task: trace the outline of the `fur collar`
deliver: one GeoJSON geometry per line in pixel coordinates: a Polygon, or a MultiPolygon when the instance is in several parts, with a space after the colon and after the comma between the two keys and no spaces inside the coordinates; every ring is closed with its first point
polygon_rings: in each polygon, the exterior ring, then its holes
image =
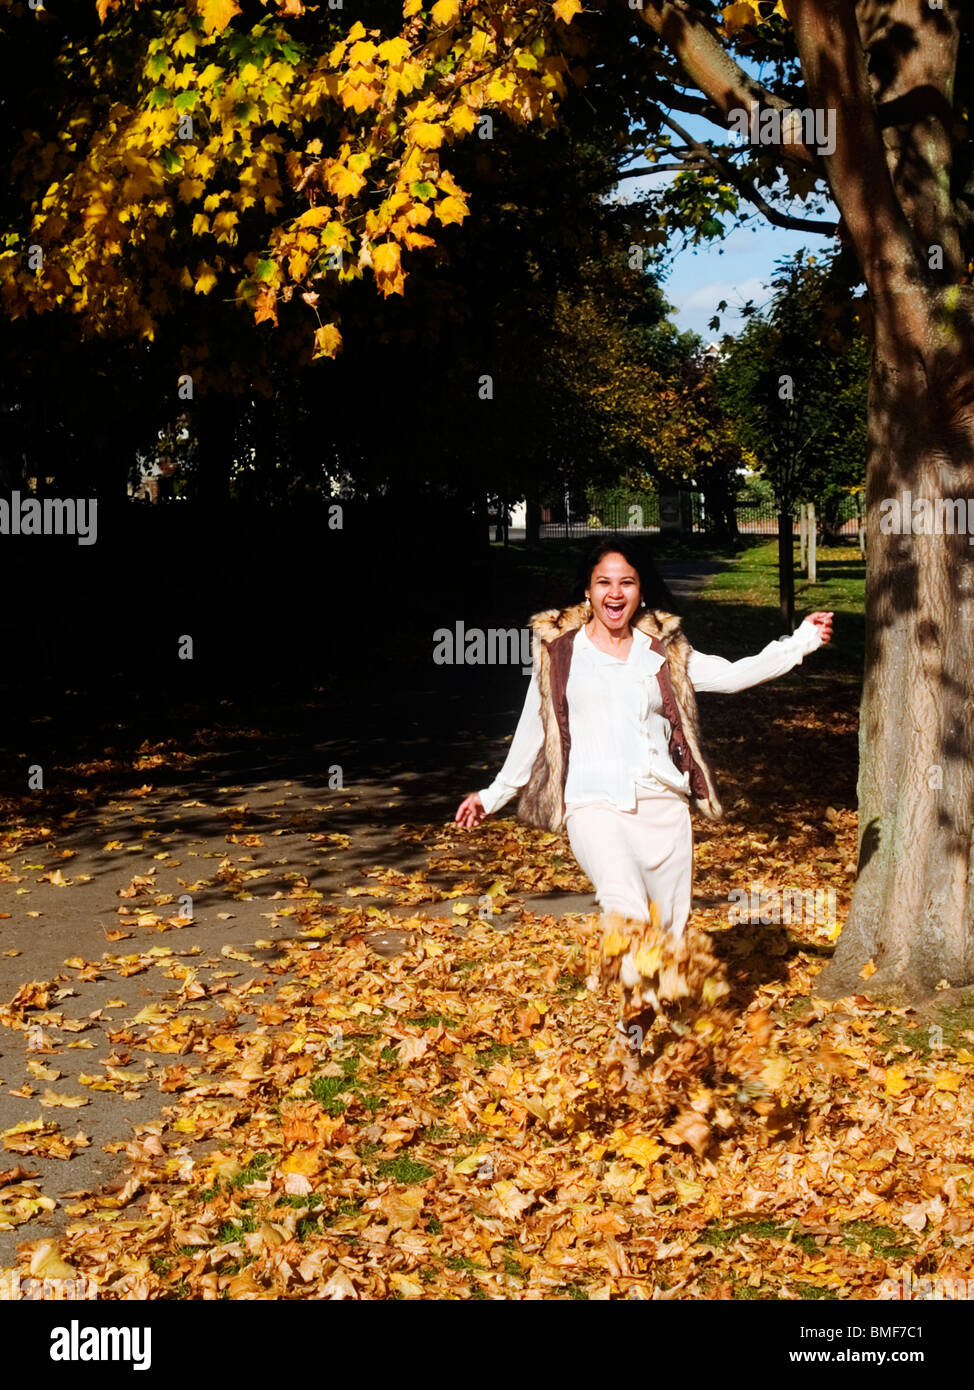
{"type": "MultiPolygon", "coordinates": [[[[543,642],[548,643],[567,632],[581,628],[590,619],[592,610],[586,602],[560,609],[553,608],[534,615],[531,620],[531,628],[543,642]]],[[[633,626],[650,636],[658,638],[666,645],[680,632],[680,618],[676,615],[660,610],[642,610],[633,626]]]]}

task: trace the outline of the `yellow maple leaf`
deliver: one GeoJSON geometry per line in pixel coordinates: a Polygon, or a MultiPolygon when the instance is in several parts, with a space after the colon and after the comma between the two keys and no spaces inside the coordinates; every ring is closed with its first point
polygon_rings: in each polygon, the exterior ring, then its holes
{"type": "Polygon", "coordinates": [[[294,1151],[281,1163],[280,1168],[283,1173],[294,1173],[310,1178],[318,1172],[321,1166],[321,1150],[317,1148],[294,1151]]]}
{"type": "Polygon", "coordinates": [[[409,54],[410,50],[408,42],[400,36],[386,41],[378,46],[378,57],[391,65],[399,65],[409,54]]]}
{"type": "Polygon", "coordinates": [[[637,1136],[629,1141],[618,1150],[619,1154],[630,1159],[641,1167],[648,1168],[665,1152],[664,1146],[647,1136],[637,1136]]]}
{"type": "Polygon", "coordinates": [[[210,293],[217,283],[217,275],[213,268],[207,264],[204,264],[196,279],[194,289],[197,294],[206,294],[210,293]]]}
{"type": "Polygon", "coordinates": [[[732,33],[750,25],[760,22],[761,17],[756,4],[746,0],[735,0],[735,2],[725,7],[722,12],[723,22],[728,31],[732,33]]]}
{"type": "Polygon", "coordinates": [[[404,1298],[418,1298],[424,1293],[424,1287],[418,1280],[407,1275],[396,1272],[392,1272],[389,1277],[392,1288],[404,1298]]]}
{"type": "Polygon", "coordinates": [[[197,7],[204,23],[204,27],[208,33],[222,33],[235,15],[241,13],[240,5],[234,0],[198,0],[197,7]]]}
{"type": "Polygon", "coordinates": [[[442,126],[431,122],[415,122],[410,131],[413,141],[420,149],[434,149],[439,148],[443,141],[444,131],[442,126]]]}
{"type": "Polygon", "coordinates": [[[911,1079],[907,1077],[903,1067],[891,1067],[887,1069],[885,1080],[885,1089],[887,1094],[896,1097],[900,1096],[913,1085],[911,1079]]]}
{"type": "Polygon", "coordinates": [[[385,296],[395,293],[403,294],[404,276],[401,267],[401,252],[397,242],[385,242],[373,248],[373,267],[378,285],[385,296]]]}
{"type": "Polygon", "coordinates": [[[324,357],[334,358],[342,347],[342,339],[340,331],[334,323],[330,323],[321,327],[316,331],[314,339],[315,347],[313,359],[324,357]]]}
{"type": "Polygon", "coordinates": [[[937,1091],[948,1092],[956,1092],[959,1090],[961,1078],[958,1074],[946,1071],[937,1074],[934,1080],[934,1088],[937,1091]]]}
{"type": "Polygon", "coordinates": [[[515,86],[513,78],[509,77],[495,77],[488,83],[487,90],[488,97],[493,101],[501,103],[510,100],[514,94],[515,86]]]}
{"type": "Polygon", "coordinates": [[[235,211],[223,209],[213,217],[212,230],[217,240],[232,242],[236,240],[236,233],[235,229],[239,214],[235,211]]]}
{"type": "Polygon", "coordinates": [[[115,1091],[119,1089],[118,1082],[109,1079],[101,1077],[96,1074],[92,1074],[80,1073],[78,1077],[79,1083],[97,1091],[115,1091]]]}
{"type": "Polygon", "coordinates": [[[378,102],[380,96],[375,89],[367,84],[343,86],[341,90],[341,99],[344,106],[352,108],[357,114],[361,114],[370,107],[378,102]]]}
{"type": "Polygon", "coordinates": [[[55,1093],[47,1087],[39,1102],[41,1106],[48,1107],[56,1106],[70,1108],[79,1108],[90,1103],[87,1097],[72,1096],[62,1093],[55,1093]]]}
{"type": "Polygon", "coordinates": [[[437,0],[431,10],[431,17],[434,24],[441,27],[445,27],[454,23],[460,15],[460,9],[459,0],[437,0]]]}
{"type": "Polygon", "coordinates": [[[436,214],[442,225],[448,225],[452,223],[460,223],[468,214],[468,210],[464,203],[456,197],[449,196],[440,200],[436,207],[436,214]]]}
{"type": "Polygon", "coordinates": [[[326,180],[329,190],[337,197],[355,197],[365,185],[366,181],[362,175],[354,172],[343,164],[333,165],[326,175],[326,180]]]}
{"type": "Polygon", "coordinates": [[[457,107],[450,115],[450,124],[453,129],[460,133],[469,134],[476,126],[477,116],[474,110],[467,105],[457,107]]]}
{"type": "Polygon", "coordinates": [[[629,936],[617,931],[608,931],[603,939],[601,948],[603,956],[610,959],[622,954],[629,949],[629,936]]]}
{"type": "Polygon", "coordinates": [[[662,957],[662,943],[652,944],[646,943],[634,955],[634,963],[638,971],[647,978],[652,978],[659,968],[662,957]]]}
{"type": "Polygon", "coordinates": [[[172,50],[176,56],[192,57],[195,52],[197,41],[197,36],[194,31],[187,29],[180,33],[174,42],[172,50]]]}
{"type": "Polygon", "coordinates": [[[567,24],[571,23],[576,14],[580,13],[582,10],[581,0],[556,0],[552,7],[554,12],[558,19],[567,24]]]}

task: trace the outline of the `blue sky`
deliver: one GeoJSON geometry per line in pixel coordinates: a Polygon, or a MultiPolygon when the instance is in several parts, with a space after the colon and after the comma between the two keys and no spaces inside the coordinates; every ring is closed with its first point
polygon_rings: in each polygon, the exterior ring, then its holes
{"type": "Polygon", "coordinates": [[[664,293],[676,311],[673,317],[681,329],[695,331],[708,342],[719,335],[707,326],[721,300],[726,300],[729,308],[721,314],[721,332],[738,333],[744,322],[738,311],[749,299],[761,308],[771,296],[768,285],[776,261],[803,248],[814,254],[822,254],[834,245],[831,239],[806,232],[798,232],[772,227],[764,221],[746,228],[735,228],[722,243],[679,252],[663,285],[664,293]]]}
{"type": "MultiPolygon", "coordinates": [[[[675,310],[674,316],[679,328],[696,332],[708,342],[726,331],[735,335],[745,322],[738,311],[749,299],[760,309],[770,298],[769,282],[775,262],[804,248],[811,254],[827,254],[837,243],[830,237],[807,231],[794,231],[773,227],[747,203],[742,208],[754,216],[747,227],[736,227],[728,216],[723,220],[732,229],[723,241],[679,251],[663,284],[664,292],[675,310]],[[707,326],[721,300],[726,300],[729,308],[722,314],[719,334],[707,326]]],[[[683,114],[679,121],[694,139],[701,141],[727,140],[727,131],[698,116],[683,114]]],[[[659,174],[620,183],[619,192],[625,202],[650,188],[659,188],[675,175],[659,174]]],[[[822,213],[795,201],[788,210],[796,215],[838,219],[838,212],[828,199],[822,213]]]]}

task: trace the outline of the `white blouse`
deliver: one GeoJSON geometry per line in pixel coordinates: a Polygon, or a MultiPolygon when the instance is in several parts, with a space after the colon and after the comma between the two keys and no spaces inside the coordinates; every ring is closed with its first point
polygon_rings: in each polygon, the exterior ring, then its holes
{"type": "MultiPolygon", "coordinates": [[[[566,811],[594,801],[608,801],[621,810],[634,810],[638,791],[667,789],[689,797],[689,775],[678,771],[669,754],[670,725],[663,715],[657,672],[665,659],[652,650],[650,636],[635,629],[627,661],[620,660],[594,646],[581,628],[574,641],[567,688],[571,744],[565,792],[566,811]]],[[[785,674],[821,645],[820,629],[806,619],[792,635],[770,642],[760,653],[734,662],[692,650],[688,661],[688,676],[696,692],[734,693],[785,674]]],[[[540,692],[534,673],[505,763],[491,785],[478,793],[488,815],[506,804],[526,784],[544,739],[540,692]]]]}

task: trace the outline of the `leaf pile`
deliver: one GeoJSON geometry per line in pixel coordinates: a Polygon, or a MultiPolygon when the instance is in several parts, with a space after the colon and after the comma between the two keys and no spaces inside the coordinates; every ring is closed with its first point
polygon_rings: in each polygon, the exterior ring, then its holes
{"type": "MultiPolygon", "coordinates": [[[[60,1240],[59,1259],[98,1282],[102,1297],[449,1298],[859,1296],[899,1270],[905,1257],[959,1273],[969,1268],[972,1082],[963,1048],[952,1067],[884,1034],[883,1017],[854,1000],[833,1011],[809,999],[815,959],[797,940],[758,926],[714,933],[730,984],[728,1049],[764,1067],[729,1131],[700,1132],[719,1109],[696,1065],[680,1067],[679,1039],[661,1051],[670,1075],[645,1094],[633,1093],[611,1056],[617,1016],[609,996],[587,986],[594,923],[587,917],[557,919],[521,911],[511,931],[479,918],[396,918],[413,943],[396,959],[377,957],[362,934],[284,939],[264,973],[278,983],[274,995],[243,994],[223,1022],[189,1014],[186,1002],[151,1008],[119,1030],[118,1043],[161,1064],[162,1117],[125,1144],[133,1166],[127,1189],[113,1199],[91,1197],[72,1209],[84,1217],[60,1240]],[[775,952],[787,979],[754,985],[762,964],[775,952]]],[[[24,1024],[37,1006],[20,1003],[24,1024]]]]}

